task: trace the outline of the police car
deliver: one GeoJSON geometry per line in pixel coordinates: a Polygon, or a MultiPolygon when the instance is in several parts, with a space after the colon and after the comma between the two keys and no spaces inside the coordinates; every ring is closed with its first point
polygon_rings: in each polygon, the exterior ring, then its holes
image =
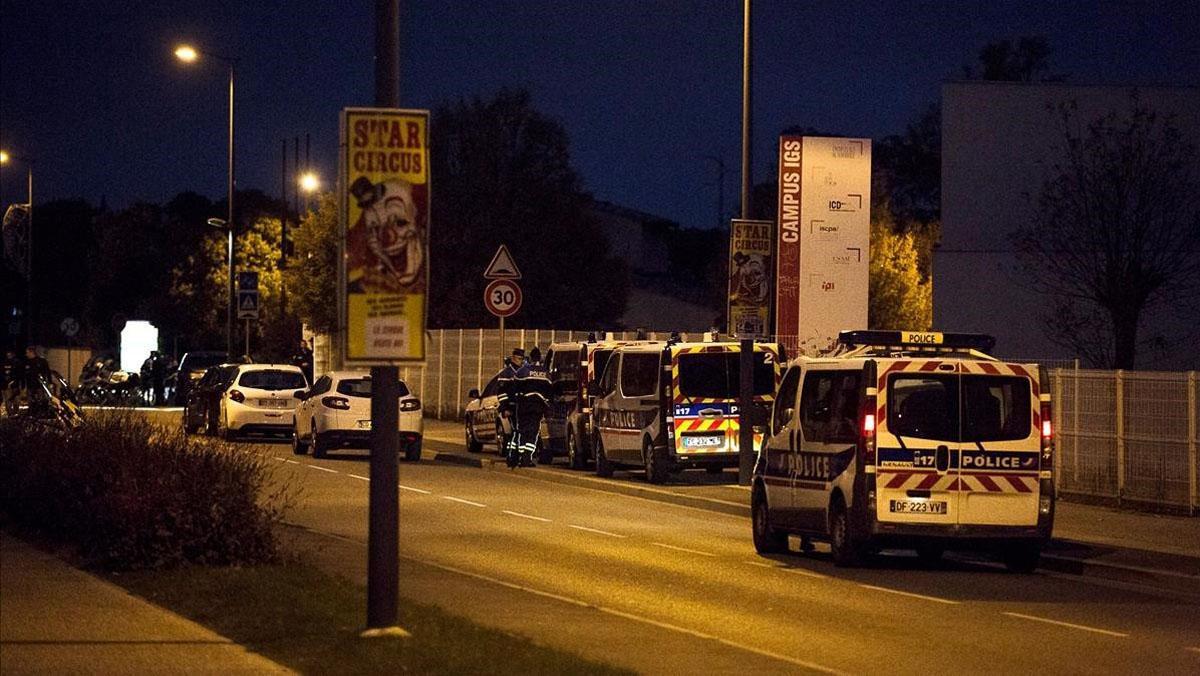
{"type": "Polygon", "coordinates": [[[594,432],[591,419],[596,382],[602,374],[614,350],[623,345],[636,344],[648,344],[652,341],[597,340],[593,333],[587,341],[559,342],[550,344],[545,360],[554,389],[554,397],[544,419],[542,437],[554,455],[566,455],[572,469],[584,469],[591,458],[591,439],[594,432]]]}
{"type": "MultiPolygon", "coordinates": [[[[661,483],[677,470],[702,467],[714,473],[739,464],[739,435],[740,343],[733,342],[683,343],[671,341],[625,345],[615,349],[595,389],[592,442],[597,476],[610,476],[617,467],[642,467],[649,482],[661,483]]],[[[781,345],[757,342],[754,346],[754,401],[764,420],[774,398],[784,352],[781,345]]],[[[755,433],[755,446],[761,445],[762,435],[755,433]]]]}
{"type": "Polygon", "coordinates": [[[828,358],[798,358],[788,365],[773,406],[768,439],[757,458],[751,501],[754,546],[760,553],[786,552],[788,534],[799,534],[806,549],[813,538],[829,540],[836,565],[855,565],[869,551],[885,548],[912,548],[926,561],[937,560],[945,549],[985,548],[996,552],[1012,571],[1032,572],[1052,531],[1055,498],[1052,471],[1053,438],[1047,373],[1034,364],[1006,363],[989,356],[995,340],[987,335],[888,331],[851,331],[840,334],[838,351],[828,358]]]}

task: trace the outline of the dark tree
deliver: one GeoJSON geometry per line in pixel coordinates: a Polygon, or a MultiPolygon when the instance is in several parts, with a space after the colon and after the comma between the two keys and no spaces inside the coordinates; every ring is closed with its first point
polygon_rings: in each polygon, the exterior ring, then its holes
{"type": "Polygon", "coordinates": [[[484,269],[500,244],[508,245],[522,271],[523,306],[512,322],[524,326],[578,328],[612,323],[623,313],[630,285],[624,263],[610,255],[606,239],[585,213],[590,200],[570,162],[567,135],[560,124],[535,111],[526,90],[501,90],[494,98],[465,100],[439,106],[434,112],[431,131],[432,195],[431,263],[432,289],[429,316],[432,327],[490,326],[494,320],[483,307],[484,269]]]}
{"type": "Polygon", "coordinates": [[[908,124],[903,134],[888,136],[877,142],[873,149],[873,196],[876,206],[886,207],[891,214],[897,227],[902,230],[914,229],[940,220],[941,176],[941,123],[940,104],[934,103],[927,106],[916,120],[908,124]]]}
{"type": "Polygon", "coordinates": [[[1096,367],[1133,369],[1140,348],[1151,344],[1138,333],[1146,317],[1155,310],[1168,309],[1180,316],[1196,316],[1196,297],[1200,289],[1200,216],[1195,197],[1200,189],[1196,148],[1185,139],[1169,117],[1163,117],[1143,105],[1134,92],[1127,114],[1110,113],[1084,124],[1072,103],[1059,108],[1065,153],[1051,168],[1048,179],[1035,199],[1032,220],[1011,235],[1027,280],[1051,301],[1046,318],[1049,338],[1085,357],[1096,367]]]}
{"type": "MultiPolygon", "coordinates": [[[[1049,57],[1052,51],[1045,36],[1022,36],[1016,40],[1006,39],[988,43],[979,51],[980,70],[977,77],[982,80],[1028,82],[1044,78],[1049,65],[1049,57]]],[[[975,77],[968,68],[968,77],[975,77]]]]}

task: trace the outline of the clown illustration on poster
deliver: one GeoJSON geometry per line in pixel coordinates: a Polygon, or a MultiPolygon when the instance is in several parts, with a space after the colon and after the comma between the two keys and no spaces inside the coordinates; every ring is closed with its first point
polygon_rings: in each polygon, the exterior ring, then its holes
{"type": "Polygon", "coordinates": [[[347,109],[343,114],[343,184],[344,246],[344,308],[347,334],[346,359],[353,362],[387,363],[423,360],[428,281],[428,232],[430,199],[427,142],[428,112],[381,109],[347,109]]]}
{"type": "Polygon", "coordinates": [[[757,221],[734,219],[731,226],[728,308],[729,332],[744,338],[764,337],[768,334],[769,313],[771,293],[771,254],[773,222],[768,221],[757,221]]]}

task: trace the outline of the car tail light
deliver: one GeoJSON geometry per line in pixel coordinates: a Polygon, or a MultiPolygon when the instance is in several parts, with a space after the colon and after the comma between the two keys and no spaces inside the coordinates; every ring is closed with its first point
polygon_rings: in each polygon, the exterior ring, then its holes
{"type": "Polygon", "coordinates": [[[233,401],[238,403],[242,403],[245,401],[245,397],[243,393],[235,389],[230,391],[229,398],[233,401]]]}
{"type": "Polygon", "coordinates": [[[860,414],[860,436],[864,465],[874,465],[876,460],[876,403],[875,388],[868,388],[860,414]]]}
{"type": "Polygon", "coordinates": [[[321,403],[328,408],[342,410],[349,410],[350,406],[350,403],[348,399],[342,397],[332,396],[326,396],[321,399],[321,403]]]}
{"type": "Polygon", "coordinates": [[[1053,448],[1054,444],[1052,414],[1052,407],[1050,401],[1041,401],[1041,461],[1043,469],[1049,469],[1053,458],[1053,448]]]}
{"type": "Polygon", "coordinates": [[[410,412],[419,410],[421,406],[419,399],[413,398],[400,400],[400,412],[410,412]]]}

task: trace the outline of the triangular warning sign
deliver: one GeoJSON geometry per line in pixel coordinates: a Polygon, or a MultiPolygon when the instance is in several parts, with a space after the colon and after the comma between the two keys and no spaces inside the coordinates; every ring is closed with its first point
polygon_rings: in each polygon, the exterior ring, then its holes
{"type": "Polygon", "coordinates": [[[244,293],[242,296],[239,309],[247,311],[256,311],[258,306],[258,298],[257,294],[244,293]]]}
{"type": "Polygon", "coordinates": [[[505,245],[501,245],[492,259],[484,274],[485,279],[521,279],[522,276],[509,251],[505,245]]]}

